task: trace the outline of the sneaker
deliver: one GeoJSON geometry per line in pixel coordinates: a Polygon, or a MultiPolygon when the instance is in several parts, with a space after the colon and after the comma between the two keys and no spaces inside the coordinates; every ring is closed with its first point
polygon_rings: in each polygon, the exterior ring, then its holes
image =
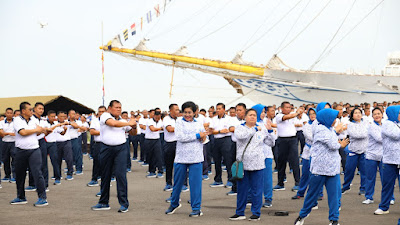
{"type": "Polygon", "coordinates": [[[222,170],[222,171],[227,172],[227,168],[225,166],[222,170]]]}
{"type": "Polygon", "coordinates": [[[212,175],[212,171],[210,171],[212,170],[208,171],[208,175],[212,175]]]}
{"type": "Polygon", "coordinates": [[[166,184],[166,185],[163,190],[166,191],[172,191],[173,189],[172,185],[166,184]]]}
{"type": "Polygon", "coordinates": [[[96,197],[101,197],[101,191],[97,193],[96,192],[96,197]]]}
{"type": "Polygon", "coordinates": [[[47,200],[45,199],[39,198],[37,202],[33,204],[35,205],[33,206],[40,207],[47,206],[48,204],[47,200]]]}
{"type": "Polygon", "coordinates": [[[213,182],[213,183],[209,185],[209,186],[213,188],[216,187],[222,187],[225,185],[221,182],[213,182]]]}
{"type": "Polygon", "coordinates": [[[48,187],[46,187],[45,192],[49,192],[50,191],[48,187]]]}
{"type": "Polygon", "coordinates": [[[1,190],[2,186],[0,183],[0,188],[1,190]]]}
{"type": "Polygon", "coordinates": [[[296,220],[295,219],[294,225],[303,225],[304,223],[305,218],[303,218],[299,216],[296,220]]]}
{"type": "Polygon", "coordinates": [[[323,200],[323,196],[319,196],[317,201],[322,201],[323,200]]]}
{"type": "Polygon", "coordinates": [[[175,213],[176,210],[181,207],[181,204],[180,204],[176,207],[169,206],[169,207],[165,212],[165,214],[170,215],[174,213],[175,213]]]}
{"type": "Polygon", "coordinates": [[[339,221],[330,221],[330,224],[328,225],[341,225],[337,222],[339,221]]]}
{"type": "Polygon", "coordinates": [[[129,173],[133,172],[132,171],[129,167],[126,171],[129,173]]]}
{"type": "Polygon", "coordinates": [[[116,180],[115,176],[114,178],[113,176],[111,179],[111,182],[115,182],[116,180]]]}
{"type": "Polygon", "coordinates": [[[172,201],[172,196],[171,196],[165,200],[168,204],[169,203],[172,201]]]}
{"type": "Polygon", "coordinates": [[[145,163],[143,162],[145,161],[141,160],[136,161],[140,164],[145,163]]]}
{"type": "Polygon", "coordinates": [[[228,181],[225,186],[225,188],[232,188],[233,185],[232,182],[228,181]]]}
{"type": "Polygon", "coordinates": [[[117,211],[120,213],[125,213],[129,211],[127,207],[121,206],[119,210],[117,211]]]}
{"type": "Polygon", "coordinates": [[[374,213],[376,215],[380,215],[389,214],[389,210],[385,211],[381,210],[383,209],[378,208],[374,213]]]}
{"type": "Polygon", "coordinates": [[[27,204],[28,203],[25,197],[25,199],[24,199],[17,198],[13,199],[11,202],[10,200],[10,204],[15,205],[23,204],[27,204]]]}
{"type": "Polygon", "coordinates": [[[183,185],[182,188],[182,192],[188,192],[189,190],[189,188],[185,185],[183,185]]]}
{"type": "Polygon", "coordinates": [[[285,187],[284,186],[276,185],[277,186],[273,187],[273,190],[276,191],[281,191],[285,190],[285,187]]]}
{"type": "Polygon", "coordinates": [[[304,196],[300,196],[296,194],[296,195],[291,198],[293,200],[297,200],[302,198],[304,196]]]}
{"type": "Polygon", "coordinates": [[[391,200],[390,203],[390,205],[394,205],[395,204],[395,200],[391,200]]]}
{"type": "Polygon", "coordinates": [[[318,205],[314,205],[316,206],[312,207],[312,210],[318,210],[319,209],[318,205]]]}
{"type": "Polygon", "coordinates": [[[71,181],[69,180],[73,180],[74,179],[72,175],[67,175],[68,176],[64,179],[71,181]]]}
{"type": "Polygon", "coordinates": [[[74,174],[79,175],[83,175],[83,172],[81,171],[76,171],[76,173],[74,174]]]}
{"type": "Polygon", "coordinates": [[[209,176],[207,175],[203,175],[202,178],[202,180],[209,180],[209,176]]]}
{"type": "Polygon", "coordinates": [[[358,171],[356,175],[360,175],[360,171],[358,171]]]}
{"type": "Polygon", "coordinates": [[[237,196],[237,192],[235,192],[231,190],[232,191],[227,192],[226,195],[231,196],[237,196]]]}
{"type": "Polygon", "coordinates": [[[272,207],[272,203],[268,201],[266,201],[263,205],[264,208],[268,208],[272,207]]]}
{"type": "Polygon", "coordinates": [[[350,188],[348,189],[344,190],[346,189],[342,189],[342,194],[344,194],[350,191],[352,189],[350,188]]]}
{"type": "Polygon", "coordinates": [[[260,216],[252,215],[249,219],[249,221],[259,221],[260,220],[260,216]]]}
{"type": "Polygon", "coordinates": [[[292,174],[293,172],[292,168],[291,170],[290,168],[289,174],[292,174]]]}
{"type": "Polygon", "coordinates": [[[30,192],[35,191],[38,189],[36,187],[32,186],[27,186],[25,189],[25,191],[30,192]]]}
{"type": "Polygon", "coordinates": [[[146,174],[146,178],[155,178],[157,175],[154,173],[149,173],[147,176],[146,174]]]}
{"type": "Polygon", "coordinates": [[[190,204],[191,204],[191,200],[188,200],[187,203],[190,204]]]}
{"type": "Polygon", "coordinates": [[[299,189],[299,185],[298,187],[297,185],[293,187],[292,190],[294,192],[298,191],[299,189]]]}
{"type": "Polygon", "coordinates": [[[16,179],[14,178],[12,178],[8,181],[11,183],[16,183],[16,179]]]}
{"type": "Polygon", "coordinates": [[[232,216],[228,219],[234,221],[242,220],[245,220],[246,218],[246,216],[242,215],[244,216],[241,216],[236,214],[232,216]]]}
{"type": "Polygon", "coordinates": [[[203,216],[203,214],[201,210],[193,210],[189,215],[189,217],[196,217],[203,216]]]}
{"type": "Polygon", "coordinates": [[[365,190],[360,190],[359,193],[359,195],[365,195],[365,190]]]}
{"type": "Polygon", "coordinates": [[[143,163],[141,166],[145,167],[150,165],[147,163],[143,163]]]}
{"type": "Polygon", "coordinates": [[[367,199],[363,201],[362,204],[369,204],[374,203],[374,201],[370,199],[367,199]]]}
{"type": "Polygon", "coordinates": [[[164,178],[163,173],[158,173],[157,176],[157,178],[163,178],[163,176],[164,178]]]}
{"type": "Polygon", "coordinates": [[[54,185],[61,185],[61,184],[60,180],[55,180],[54,185]]]}
{"type": "Polygon", "coordinates": [[[246,205],[246,207],[251,207],[252,206],[252,202],[247,202],[246,205]]]}
{"type": "Polygon", "coordinates": [[[55,180],[55,177],[53,176],[50,178],[53,180],[55,180]]]}
{"type": "Polygon", "coordinates": [[[274,168],[273,173],[278,173],[278,171],[279,170],[275,169],[274,168]]]}
{"type": "Polygon", "coordinates": [[[87,185],[89,187],[94,187],[99,186],[98,182],[96,181],[92,181],[94,180],[90,181],[87,185]]]}
{"type": "Polygon", "coordinates": [[[95,211],[105,210],[109,210],[111,209],[109,205],[110,204],[101,204],[99,203],[95,205],[90,208],[95,211]]]}
{"type": "Polygon", "coordinates": [[[3,177],[5,178],[1,179],[2,182],[9,182],[10,180],[11,179],[7,177],[3,177]]]}
{"type": "Polygon", "coordinates": [[[138,160],[135,156],[134,158],[133,156],[132,161],[138,161],[138,160]]]}
{"type": "Polygon", "coordinates": [[[285,178],[283,182],[286,183],[287,183],[287,179],[285,178]]]}

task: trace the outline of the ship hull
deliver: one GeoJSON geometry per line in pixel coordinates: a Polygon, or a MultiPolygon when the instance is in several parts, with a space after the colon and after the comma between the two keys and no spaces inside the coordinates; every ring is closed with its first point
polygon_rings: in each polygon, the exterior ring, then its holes
{"type": "Polygon", "coordinates": [[[257,103],[261,103],[266,105],[279,104],[284,101],[288,101],[295,104],[310,103],[317,103],[322,101],[351,103],[352,104],[358,104],[362,102],[367,102],[400,101],[400,96],[397,85],[400,85],[400,77],[389,76],[367,75],[337,74],[333,73],[315,72],[308,73],[302,72],[296,72],[276,70],[265,70],[266,76],[262,79],[234,79],[243,89],[244,95],[257,103]]]}

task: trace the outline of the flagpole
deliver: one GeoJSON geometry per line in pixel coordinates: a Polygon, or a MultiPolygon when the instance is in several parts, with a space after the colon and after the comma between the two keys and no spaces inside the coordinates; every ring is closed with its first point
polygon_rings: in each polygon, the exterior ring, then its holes
{"type": "Polygon", "coordinates": [[[172,93],[173,83],[174,73],[175,61],[173,61],[172,70],[172,74],[170,86],[169,98],[171,99],[172,93]]]}
{"type": "MultiPolygon", "coordinates": [[[[104,48],[102,48],[102,92],[103,90],[102,99],[102,104],[104,107],[105,103],[105,98],[104,81],[104,48]]],[[[103,20],[101,23],[101,33],[102,31],[101,36],[102,34],[101,41],[101,46],[103,46],[103,20]]]]}

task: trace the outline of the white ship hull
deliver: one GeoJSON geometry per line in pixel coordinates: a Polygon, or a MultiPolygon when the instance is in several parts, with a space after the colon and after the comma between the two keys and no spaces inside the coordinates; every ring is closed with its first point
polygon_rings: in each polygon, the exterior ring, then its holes
{"type": "Polygon", "coordinates": [[[400,101],[400,93],[397,86],[400,85],[400,77],[392,76],[372,75],[340,74],[321,72],[297,72],[278,70],[271,70],[267,69],[265,72],[266,76],[261,79],[233,79],[242,87],[245,96],[257,103],[261,103],[266,105],[279,104],[284,101],[288,101],[296,105],[304,103],[317,103],[322,101],[335,102],[341,102],[354,104],[363,102],[367,102],[371,103],[375,101],[379,102],[388,101],[400,101]]]}

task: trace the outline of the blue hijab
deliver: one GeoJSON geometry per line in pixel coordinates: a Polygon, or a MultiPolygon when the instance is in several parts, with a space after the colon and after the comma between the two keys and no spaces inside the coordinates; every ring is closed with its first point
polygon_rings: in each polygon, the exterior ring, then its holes
{"type": "MultiPolygon", "coordinates": [[[[310,108],[307,113],[308,118],[310,115],[309,115],[311,110],[315,112],[316,114],[317,112],[315,108],[310,108]]],[[[313,120],[309,119],[308,123],[311,124],[313,123],[313,120]]]]}
{"type": "Polygon", "coordinates": [[[400,110],[400,105],[395,105],[397,106],[390,106],[386,109],[386,113],[388,117],[388,120],[394,122],[399,123],[399,122],[398,118],[400,110]]]}
{"type": "Polygon", "coordinates": [[[256,104],[258,105],[255,105],[251,108],[255,110],[256,110],[257,114],[257,122],[261,122],[262,121],[260,117],[263,110],[264,108],[266,113],[267,108],[266,106],[261,104],[256,104]]]}
{"type": "Polygon", "coordinates": [[[317,106],[316,108],[316,112],[318,112],[323,109],[324,109],[326,105],[329,105],[330,109],[331,107],[330,103],[326,102],[320,102],[317,106]]]}
{"type": "Polygon", "coordinates": [[[325,126],[329,129],[330,129],[333,123],[337,117],[339,111],[328,108],[324,109],[323,109],[318,112],[317,113],[317,119],[319,123],[325,126]]]}

